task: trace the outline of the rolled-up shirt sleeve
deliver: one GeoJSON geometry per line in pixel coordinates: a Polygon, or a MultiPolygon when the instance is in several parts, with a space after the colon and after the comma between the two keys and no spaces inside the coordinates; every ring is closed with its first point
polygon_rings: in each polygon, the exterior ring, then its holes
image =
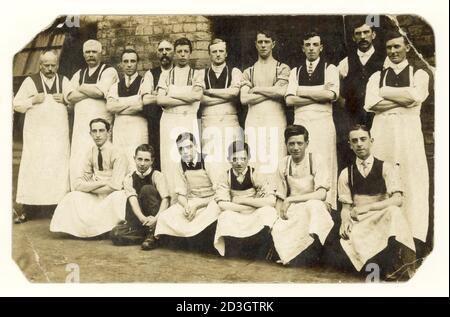
{"type": "Polygon", "coordinates": [[[121,190],[123,186],[123,181],[127,173],[128,167],[128,160],[125,155],[125,154],[118,150],[113,152],[113,169],[111,178],[108,184],[110,187],[116,190],[121,190]]]}
{"type": "Polygon", "coordinates": [[[199,70],[195,70],[194,72],[193,79],[193,84],[192,82],[193,87],[200,87],[204,90],[206,87],[204,79],[205,77],[205,70],[203,69],[199,70]]]}
{"type": "Polygon", "coordinates": [[[340,61],[338,65],[338,69],[340,77],[341,78],[346,78],[348,74],[348,57],[346,57],[340,61]]]}
{"type": "Polygon", "coordinates": [[[391,195],[397,192],[398,193],[403,193],[402,183],[400,173],[400,169],[401,167],[397,164],[392,164],[384,161],[383,166],[383,178],[384,178],[388,195],[391,195]]]}
{"type": "Polygon", "coordinates": [[[331,179],[329,174],[329,170],[324,163],[324,161],[320,155],[316,154],[312,156],[313,165],[313,169],[312,167],[314,178],[314,190],[316,191],[321,188],[325,189],[327,191],[330,189],[331,185],[331,179]]]}
{"type": "Polygon", "coordinates": [[[232,78],[231,81],[230,88],[239,88],[241,87],[242,77],[243,75],[241,71],[237,68],[233,68],[231,74],[232,78]]]}
{"type": "Polygon", "coordinates": [[[366,87],[365,103],[364,108],[367,112],[375,112],[371,110],[375,105],[384,100],[379,94],[380,71],[376,72],[370,77],[366,87]]]}
{"type": "Polygon", "coordinates": [[[108,91],[107,96],[106,94],[107,99],[112,99],[116,101],[120,100],[119,99],[118,92],[118,84],[117,82],[113,84],[108,91]]]}
{"type": "Polygon", "coordinates": [[[175,177],[174,182],[175,180],[175,193],[178,195],[183,196],[187,196],[188,192],[187,183],[187,181],[182,169],[181,164],[180,162],[176,168],[176,172],[174,176],[175,177]]]}
{"type": "Polygon", "coordinates": [[[249,88],[253,88],[253,86],[251,78],[251,71],[250,73],[251,67],[250,67],[246,69],[245,69],[243,73],[241,82],[240,86],[242,87],[244,86],[248,86],[249,88]]]}
{"type": "Polygon", "coordinates": [[[133,181],[132,177],[133,173],[129,173],[125,178],[123,182],[123,187],[127,198],[131,197],[132,196],[137,196],[137,193],[134,187],[133,186],[133,181]]]}
{"type": "Polygon", "coordinates": [[[83,161],[83,165],[82,172],[81,176],[76,179],[74,183],[74,187],[76,188],[82,184],[88,182],[92,181],[92,180],[94,173],[94,169],[92,153],[93,149],[91,147],[86,153],[83,161]]]}
{"type": "Polygon", "coordinates": [[[293,68],[290,72],[288,86],[286,92],[285,97],[290,96],[296,96],[297,94],[298,83],[297,80],[297,68],[293,68]]]}
{"type": "Polygon", "coordinates": [[[429,83],[429,76],[424,70],[420,69],[415,72],[415,73],[413,77],[414,82],[412,87],[408,90],[411,96],[417,104],[421,103],[427,98],[429,93],[428,89],[429,83]]]}
{"type": "Polygon", "coordinates": [[[154,183],[157,190],[162,200],[163,199],[170,197],[170,193],[169,192],[167,183],[164,175],[160,172],[159,171],[155,171],[153,175],[154,183]]]}
{"type": "Polygon", "coordinates": [[[276,196],[275,194],[276,190],[276,187],[274,183],[269,181],[269,178],[268,178],[261,174],[257,172],[254,172],[253,175],[254,186],[256,187],[256,195],[257,197],[261,197],[276,196]]]}
{"type": "Polygon", "coordinates": [[[277,65],[276,78],[276,84],[280,83],[279,82],[283,83],[287,83],[289,79],[290,73],[291,70],[289,66],[283,63],[281,63],[278,67],[277,65]]]}
{"type": "Polygon", "coordinates": [[[288,157],[286,157],[281,160],[277,172],[275,176],[275,193],[276,197],[283,200],[286,199],[287,195],[286,171],[287,158],[288,157]]]}
{"type": "Polygon", "coordinates": [[[341,203],[346,204],[353,204],[353,201],[349,184],[348,179],[348,168],[345,168],[340,174],[338,180],[338,199],[341,203]]]}
{"type": "Polygon", "coordinates": [[[141,95],[152,94],[154,89],[154,79],[152,74],[151,71],[147,71],[144,75],[144,77],[143,81],[141,85],[141,95]]]}
{"type": "Polygon", "coordinates": [[[327,89],[328,90],[332,91],[335,95],[334,99],[331,101],[335,101],[339,97],[340,85],[339,73],[337,68],[335,65],[331,64],[327,67],[325,74],[326,77],[325,82],[327,89]]]}
{"type": "Polygon", "coordinates": [[[157,90],[163,90],[167,95],[169,85],[170,83],[170,76],[169,76],[171,72],[164,72],[162,73],[161,74],[158,83],[157,90]]]}
{"type": "Polygon", "coordinates": [[[98,82],[96,86],[103,94],[106,97],[111,86],[118,81],[118,74],[115,68],[113,67],[109,67],[103,71],[98,82]]]}
{"type": "Polygon", "coordinates": [[[68,99],[68,95],[74,90],[68,78],[64,76],[63,75],[62,86],[62,91],[63,97],[66,103],[69,103],[67,97],[68,99]]]}
{"type": "Polygon", "coordinates": [[[228,172],[226,173],[222,173],[222,174],[219,179],[218,185],[216,191],[215,200],[217,203],[221,201],[230,202],[232,198],[231,195],[231,190],[229,182],[228,172]]]}
{"type": "Polygon", "coordinates": [[[32,101],[32,97],[36,95],[37,91],[33,81],[30,77],[27,77],[23,82],[20,87],[16,95],[13,100],[13,107],[15,111],[22,113],[26,113],[26,111],[30,109],[33,106],[32,101]]]}

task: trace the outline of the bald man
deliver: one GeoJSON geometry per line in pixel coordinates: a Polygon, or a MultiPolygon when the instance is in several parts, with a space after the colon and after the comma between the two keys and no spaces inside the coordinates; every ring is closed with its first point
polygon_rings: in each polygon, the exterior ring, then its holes
{"type": "Polygon", "coordinates": [[[70,175],[71,189],[74,190],[74,183],[76,179],[82,175],[83,161],[86,154],[93,145],[93,141],[89,134],[89,122],[95,118],[102,118],[111,123],[113,118],[112,113],[108,112],[106,108],[106,97],[109,90],[114,83],[118,81],[118,76],[117,72],[112,66],[102,63],[101,58],[102,46],[100,42],[91,39],[85,42],[83,46],[83,54],[86,62],[86,66],[77,71],[71,79],[71,83],[73,90],[68,96],[68,100],[74,107],[74,121],[72,137],[72,144],[70,162],[70,175]]]}
{"type": "Polygon", "coordinates": [[[26,78],[22,84],[13,101],[14,110],[25,114],[25,118],[23,134],[23,150],[20,164],[16,202],[24,205],[22,214],[16,218],[16,222],[23,222],[27,219],[25,215],[44,209],[53,209],[69,190],[69,128],[67,106],[67,96],[70,91],[70,83],[67,78],[57,73],[59,64],[57,55],[51,51],[46,51],[40,57],[39,72],[26,78]]]}

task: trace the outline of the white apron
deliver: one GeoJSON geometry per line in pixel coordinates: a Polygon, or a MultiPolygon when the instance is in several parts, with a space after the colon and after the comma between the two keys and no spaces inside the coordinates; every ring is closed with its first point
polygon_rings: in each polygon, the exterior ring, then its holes
{"type": "MultiPolygon", "coordinates": [[[[396,240],[415,252],[415,247],[409,224],[402,209],[395,206],[391,206],[382,210],[371,211],[358,217],[358,221],[353,221],[353,226],[348,240],[341,239],[340,242],[342,247],[348,256],[355,268],[359,271],[363,268],[367,261],[385,249],[388,245],[388,241],[390,237],[395,237],[396,240]]],[[[355,206],[367,204],[386,199],[385,195],[372,196],[360,195],[355,195],[354,200],[355,206]]]]}
{"type": "MultiPolygon", "coordinates": [[[[61,103],[57,103],[50,94],[48,94],[44,83],[42,83],[45,96],[44,102],[34,106],[26,112],[23,130],[23,149],[19,172],[16,201],[21,204],[38,205],[50,205],[57,204],[69,190],[69,158],[70,152],[68,115],[66,106],[61,103]]],[[[57,74],[55,80],[58,94],[62,92],[62,87],[59,87],[59,77],[57,74]]]]}
{"type": "MultiPolygon", "coordinates": [[[[373,154],[381,160],[400,164],[400,174],[402,181],[404,193],[404,197],[402,209],[405,210],[414,237],[425,242],[428,230],[429,220],[429,204],[428,200],[429,190],[429,176],[420,118],[420,112],[421,106],[411,108],[407,108],[401,107],[392,109],[375,115],[371,131],[374,142],[372,149],[373,154]]],[[[410,73],[410,83],[413,84],[412,71],[410,73]]]]}
{"type": "Polygon", "coordinates": [[[237,140],[244,140],[243,131],[239,124],[234,103],[228,102],[221,104],[207,107],[203,109],[202,118],[201,117],[202,152],[206,154],[206,160],[213,171],[217,171],[216,175],[222,175],[230,168],[228,160],[228,148],[231,143],[237,140]]]}
{"type": "MultiPolygon", "coordinates": [[[[222,211],[219,216],[214,241],[214,245],[220,255],[225,256],[225,244],[224,237],[226,236],[240,238],[246,238],[255,235],[266,227],[272,228],[277,218],[277,210],[273,207],[268,206],[260,208],[254,208],[253,212],[249,214],[244,214],[228,210],[222,211]]],[[[242,190],[231,190],[231,197],[255,197],[257,191],[253,188],[250,189],[241,191],[242,190]]]]}
{"type": "Polygon", "coordinates": [[[162,234],[179,237],[191,237],[197,235],[217,220],[220,210],[220,209],[214,199],[214,193],[211,182],[204,169],[198,170],[187,170],[185,174],[188,184],[188,190],[190,193],[188,196],[188,203],[191,204],[201,199],[209,198],[210,200],[208,206],[197,210],[196,216],[190,222],[184,215],[184,208],[178,203],[175,204],[168,209],[159,214],[155,232],[155,237],[162,234]]]}
{"type": "MultiPolygon", "coordinates": [[[[306,202],[291,204],[287,211],[287,221],[279,218],[275,223],[272,229],[272,235],[275,248],[283,264],[287,264],[293,259],[310,246],[314,241],[313,234],[317,235],[321,244],[323,245],[334,224],[325,202],[318,200],[310,200],[306,202]]],[[[314,178],[312,174],[300,178],[294,177],[289,175],[289,168],[291,161],[291,157],[287,161],[287,181],[290,191],[290,196],[300,195],[301,194],[310,193],[314,191],[314,178]]]]}
{"type": "Polygon", "coordinates": [[[74,236],[83,238],[90,237],[94,237],[109,231],[117,225],[121,221],[125,220],[125,213],[127,197],[124,191],[115,191],[107,196],[88,193],[78,191],[74,191],[67,194],[57,207],[52,218],[50,226],[50,231],[55,232],[63,232],[74,236]]]}
{"type": "Polygon", "coordinates": [[[90,134],[90,129],[89,125],[90,121],[96,118],[101,118],[105,119],[112,124],[113,115],[106,109],[106,99],[99,99],[87,98],[75,104],[74,113],[74,121],[72,137],[70,161],[70,175],[71,189],[74,190],[74,183],[76,179],[82,175],[83,164],[86,158],[88,151],[95,145],[90,134]]]}
{"type": "MultiPolygon", "coordinates": [[[[338,170],[337,163],[336,140],[336,131],[332,114],[332,106],[331,102],[326,104],[313,104],[301,107],[296,107],[294,111],[294,124],[303,126],[309,131],[309,142],[308,147],[311,152],[319,154],[323,158],[324,162],[329,169],[331,184],[330,188],[327,194],[326,202],[330,204],[333,210],[337,210],[337,178],[338,170]]],[[[297,86],[301,89],[316,90],[323,90],[325,85],[318,85],[316,86],[297,86]]]]}
{"type": "MultiPolygon", "coordinates": [[[[180,161],[180,156],[176,144],[176,139],[180,133],[187,132],[193,133],[198,143],[200,139],[199,134],[199,128],[197,118],[197,110],[198,112],[200,102],[194,102],[196,103],[167,108],[163,107],[163,111],[160,123],[160,148],[161,170],[166,179],[171,197],[173,198],[175,194],[175,180],[176,170],[180,161]]],[[[187,93],[192,91],[193,86],[181,86],[169,85],[168,90],[168,97],[172,93],[187,93]]]]}
{"type": "MultiPolygon", "coordinates": [[[[142,144],[148,144],[148,130],[147,119],[139,115],[126,115],[116,114],[115,116],[112,139],[114,145],[122,149],[129,161],[129,169],[135,171],[135,166],[134,157],[136,148],[142,144]]],[[[123,101],[125,99],[132,99],[141,98],[137,94],[136,96],[126,97],[119,97],[119,101],[123,101]]]]}

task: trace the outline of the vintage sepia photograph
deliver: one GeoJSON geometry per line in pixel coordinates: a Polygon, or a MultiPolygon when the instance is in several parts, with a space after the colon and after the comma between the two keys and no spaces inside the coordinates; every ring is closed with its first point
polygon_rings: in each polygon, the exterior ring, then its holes
{"type": "Polygon", "coordinates": [[[405,283],[412,280],[435,247],[435,33],[429,22],[417,14],[366,14],[156,15],[59,15],[44,30],[35,29],[35,35],[12,59],[12,151],[8,155],[12,156],[12,258],[30,283],[405,283]]]}

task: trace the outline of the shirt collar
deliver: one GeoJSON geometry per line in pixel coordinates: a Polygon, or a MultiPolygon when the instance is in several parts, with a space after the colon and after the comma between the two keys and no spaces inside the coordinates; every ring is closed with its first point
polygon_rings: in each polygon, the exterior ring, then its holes
{"type": "Polygon", "coordinates": [[[127,78],[128,76],[129,80],[129,84],[131,85],[138,76],[138,72],[136,72],[131,76],[125,75],[125,78],[127,78]]]}
{"type": "Polygon", "coordinates": [[[94,67],[89,67],[88,65],[88,71],[89,75],[92,75],[97,69],[100,65],[100,64],[94,67]]]}
{"type": "Polygon", "coordinates": [[[52,86],[56,77],[56,74],[51,78],[50,79],[45,76],[44,77],[44,73],[43,75],[41,71],[40,73],[40,76],[43,81],[50,87],[52,86]]]}
{"type": "Polygon", "coordinates": [[[392,68],[397,74],[403,70],[403,69],[409,65],[409,63],[407,59],[406,58],[401,62],[397,64],[393,63],[389,58],[387,56],[383,66],[385,68],[392,68]]]}
{"type": "Polygon", "coordinates": [[[372,154],[365,160],[363,160],[357,157],[356,160],[357,165],[362,165],[363,162],[365,162],[366,166],[370,166],[373,165],[374,160],[374,156],[372,154]]]}
{"type": "Polygon", "coordinates": [[[100,148],[96,147],[102,151],[106,149],[111,148],[109,147],[113,145],[111,143],[110,141],[106,141],[105,144],[103,144],[100,148]]]}
{"type": "Polygon", "coordinates": [[[211,64],[211,69],[217,74],[221,74],[226,65],[226,63],[224,63],[218,66],[214,66],[216,65],[211,64]]]}
{"type": "Polygon", "coordinates": [[[188,164],[193,164],[194,168],[196,166],[199,160],[200,153],[197,152],[195,156],[194,156],[192,161],[190,162],[183,162],[188,166],[190,165],[188,164]]]}
{"type": "Polygon", "coordinates": [[[314,71],[315,69],[318,64],[320,60],[320,57],[315,60],[316,61],[311,62],[306,59],[306,67],[308,67],[309,63],[312,63],[312,67],[314,71]]]}
{"type": "Polygon", "coordinates": [[[147,176],[151,173],[153,169],[150,167],[148,170],[143,173],[141,173],[138,171],[137,170],[135,171],[137,175],[141,178],[145,178],[147,176]]]}
{"type": "Polygon", "coordinates": [[[365,52],[360,51],[358,48],[357,53],[357,54],[360,58],[364,57],[368,57],[368,58],[372,56],[375,52],[375,50],[373,46],[371,46],[369,50],[365,52]]]}
{"type": "MultiPolygon", "coordinates": [[[[244,171],[243,171],[241,175],[246,175],[246,174],[248,171],[248,167],[249,169],[248,165],[244,171]]],[[[238,174],[232,167],[233,174],[237,177],[241,174],[238,174]]]]}

